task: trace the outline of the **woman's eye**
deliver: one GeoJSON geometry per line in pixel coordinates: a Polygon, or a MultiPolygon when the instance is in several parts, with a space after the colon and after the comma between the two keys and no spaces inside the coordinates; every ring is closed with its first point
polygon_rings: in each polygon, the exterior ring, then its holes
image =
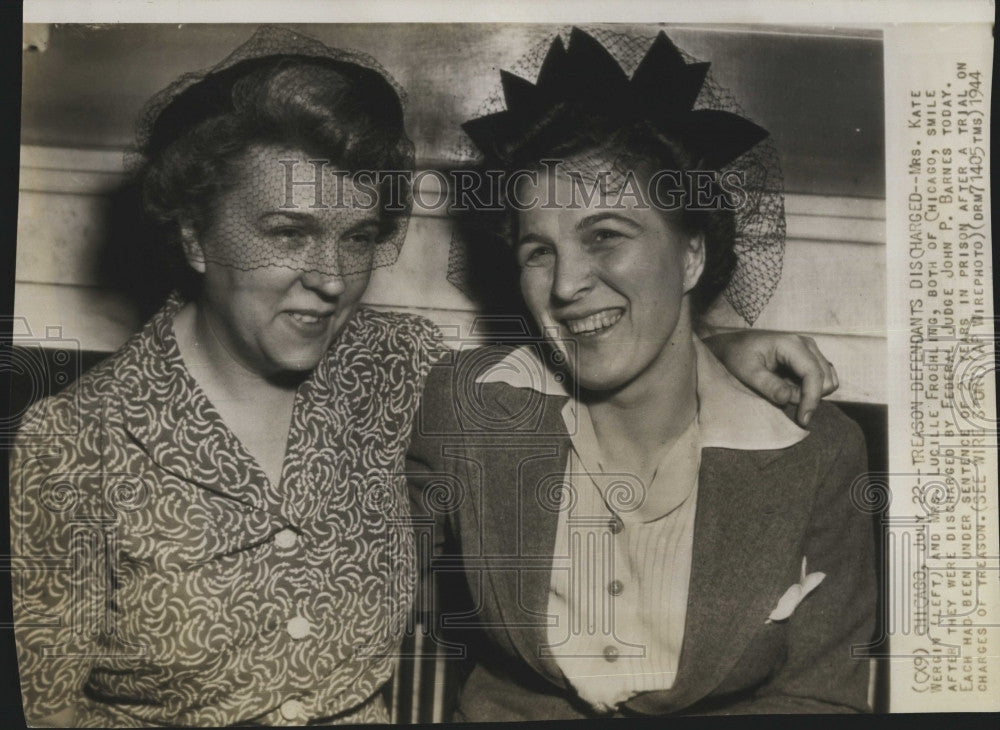
{"type": "Polygon", "coordinates": [[[308,235],[305,231],[299,228],[291,227],[282,227],[270,230],[271,235],[279,239],[284,244],[290,246],[296,246],[300,245],[307,239],[308,235]]]}
{"type": "Polygon", "coordinates": [[[593,239],[597,242],[611,242],[624,237],[624,234],[614,229],[599,229],[593,232],[593,239]]]}
{"type": "Polygon", "coordinates": [[[348,243],[359,246],[367,246],[374,243],[374,236],[369,233],[357,233],[349,235],[346,239],[348,243]]]}
{"type": "Polygon", "coordinates": [[[369,231],[358,231],[353,233],[349,233],[341,237],[341,246],[358,254],[362,254],[366,255],[372,252],[377,239],[376,233],[369,231]]]}
{"type": "Polygon", "coordinates": [[[521,259],[522,265],[531,266],[544,265],[548,258],[552,253],[551,249],[544,247],[535,247],[523,252],[521,259]]]}

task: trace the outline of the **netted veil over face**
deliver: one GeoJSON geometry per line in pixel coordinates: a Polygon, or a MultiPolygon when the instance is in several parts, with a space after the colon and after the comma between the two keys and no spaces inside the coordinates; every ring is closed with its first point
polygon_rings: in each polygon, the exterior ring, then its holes
{"type": "Polygon", "coordinates": [[[376,60],[360,52],[331,48],[317,40],[280,27],[265,26],[223,60],[209,69],[185,74],[150,99],[136,123],[136,148],[126,156],[126,166],[139,181],[146,210],[176,244],[192,235],[197,238],[206,261],[247,271],[275,266],[336,276],[360,274],[395,262],[404,239],[412,204],[409,182],[414,163],[414,147],[403,126],[404,91],[376,60]]]}
{"type": "MultiPolygon", "coordinates": [[[[501,72],[498,82],[473,119],[462,126],[467,135],[454,152],[452,162],[457,165],[510,167],[532,142],[530,129],[561,104],[572,103],[612,129],[642,123],[686,148],[695,168],[742,181],[743,198],[734,210],[736,266],[723,293],[734,309],[750,325],[757,319],[780,281],[785,235],[783,184],[777,152],[766,131],[748,120],[734,96],[713,79],[709,66],[677,48],[664,32],[642,36],[604,28],[582,29],[564,29],[538,43],[510,68],[501,72]]],[[[495,270],[501,257],[475,249],[499,245],[499,238],[473,226],[460,227],[450,246],[448,280],[471,296],[488,296],[494,289],[480,281],[483,259],[495,270]]],[[[609,155],[601,149],[601,131],[595,131],[593,152],[573,155],[570,167],[585,177],[599,167],[614,180],[642,162],[629,154],[609,155]]],[[[542,138],[539,149],[550,152],[542,138]]]]}

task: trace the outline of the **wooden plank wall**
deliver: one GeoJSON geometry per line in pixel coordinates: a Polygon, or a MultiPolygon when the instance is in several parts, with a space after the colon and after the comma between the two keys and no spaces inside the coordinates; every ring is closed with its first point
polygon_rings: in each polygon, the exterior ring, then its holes
{"type": "MultiPolygon", "coordinates": [[[[107,232],[108,196],[121,182],[121,153],[22,146],[21,179],[15,300],[15,314],[26,318],[33,333],[44,332],[47,326],[62,326],[63,337],[77,339],[83,349],[114,350],[139,324],[134,308],[122,296],[101,285],[97,264],[107,232]]],[[[885,312],[884,202],[878,200],[791,194],[786,198],[788,234],[782,279],[774,297],[755,327],[812,334],[843,377],[839,399],[868,402],[884,402],[885,312]]],[[[445,211],[415,214],[397,264],[375,271],[365,299],[371,305],[420,313],[466,337],[477,314],[471,302],[445,279],[451,230],[445,211]]],[[[720,327],[741,326],[741,321],[726,307],[717,307],[710,321],[720,327]]]]}

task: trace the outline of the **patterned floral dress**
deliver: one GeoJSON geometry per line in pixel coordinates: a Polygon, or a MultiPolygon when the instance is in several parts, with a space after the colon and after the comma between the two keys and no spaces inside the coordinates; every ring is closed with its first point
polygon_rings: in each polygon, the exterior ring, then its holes
{"type": "Polygon", "coordinates": [[[184,367],[171,326],[182,301],[175,297],[117,352],[60,394],[37,403],[28,413],[11,461],[11,523],[16,637],[23,698],[29,725],[69,704],[77,706],[76,724],[92,726],[282,724],[388,721],[381,688],[389,680],[413,597],[416,571],[414,541],[405,498],[404,453],[425,377],[441,345],[433,324],[413,316],[360,310],[297,393],[280,484],[272,486],[184,367]]]}

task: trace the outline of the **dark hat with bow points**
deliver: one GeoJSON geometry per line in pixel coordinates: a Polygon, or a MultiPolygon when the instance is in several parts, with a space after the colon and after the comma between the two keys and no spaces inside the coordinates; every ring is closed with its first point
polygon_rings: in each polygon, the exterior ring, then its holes
{"type": "Polygon", "coordinates": [[[534,84],[507,71],[501,71],[501,83],[507,109],[468,121],[462,127],[478,148],[488,157],[505,158],[504,152],[536,122],[561,105],[568,105],[586,116],[596,116],[626,126],[632,123],[644,121],[666,136],[683,144],[697,165],[705,169],[719,169],[730,163],[768,136],[767,131],[739,115],[723,110],[693,108],[704,83],[710,64],[706,62],[688,64],[664,31],[659,33],[630,79],[612,55],[594,38],[578,28],[572,28],[568,49],[559,35],[552,41],[534,84]]]}

